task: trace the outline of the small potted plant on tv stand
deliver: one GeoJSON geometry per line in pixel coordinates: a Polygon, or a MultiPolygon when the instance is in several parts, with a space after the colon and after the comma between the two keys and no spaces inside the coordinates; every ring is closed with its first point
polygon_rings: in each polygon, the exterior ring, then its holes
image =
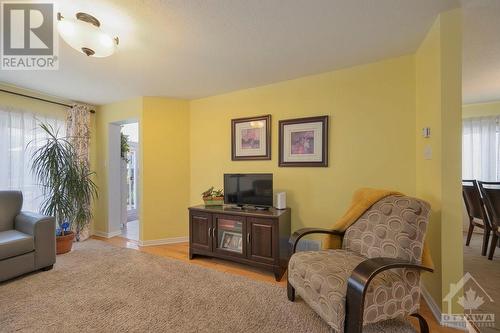
{"type": "Polygon", "coordinates": [[[202,193],[202,197],[204,201],[205,206],[222,206],[224,203],[224,194],[222,189],[216,190],[215,191],[214,187],[210,187],[208,190],[202,193]]]}

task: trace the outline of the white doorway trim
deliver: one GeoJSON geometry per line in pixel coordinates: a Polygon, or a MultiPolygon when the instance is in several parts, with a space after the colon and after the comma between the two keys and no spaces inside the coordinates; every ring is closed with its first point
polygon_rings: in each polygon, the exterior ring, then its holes
{"type": "MultiPolygon", "coordinates": [[[[108,238],[122,235],[121,222],[127,219],[127,212],[122,210],[122,192],[127,190],[123,189],[121,173],[122,162],[121,153],[121,133],[122,125],[132,123],[139,123],[139,119],[127,119],[125,120],[108,123],[108,155],[107,176],[108,199],[107,205],[108,209],[107,220],[107,232],[98,234],[96,231],[96,235],[108,238]]],[[[137,176],[137,186],[136,190],[137,196],[137,211],[140,217],[141,201],[140,194],[140,178],[137,176]]],[[[137,160],[137,166],[140,171],[141,166],[140,149],[138,149],[137,160]]],[[[141,238],[141,225],[142,221],[139,220],[139,241],[141,238]]]]}
{"type": "Polygon", "coordinates": [[[120,224],[122,219],[121,204],[121,195],[116,195],[121,193],[121,155],[121,123],[110,123],[108,126],[108,166],[107,170],[108,176],[108,215],[107,222],[108,224],[107,233],[109,235],[121,234],[120,224]]]}

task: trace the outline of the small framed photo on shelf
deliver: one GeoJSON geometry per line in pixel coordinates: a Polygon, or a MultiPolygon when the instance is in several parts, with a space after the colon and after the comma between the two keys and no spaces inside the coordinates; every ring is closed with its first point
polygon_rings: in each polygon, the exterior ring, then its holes
{"type": "Polygon", "coordinates": [[[279,167],[328,167],[328,116],[319,116],[313,117],[284,120],[279,121],[279,167]]]}
{"type": "Polygon", "coordinates": [[[231,122],[231,143],[232,159],[233,161],[244,160],[271,160],[271,115],[234,119],[231,122]]]}
{"type": "Polygon", "coordinates": [[[224,231],[221,238],[219,246],[222,249],[234,252],[242,253],[242,235],[241,233],[237,233],[226,231],[224,231]]]}

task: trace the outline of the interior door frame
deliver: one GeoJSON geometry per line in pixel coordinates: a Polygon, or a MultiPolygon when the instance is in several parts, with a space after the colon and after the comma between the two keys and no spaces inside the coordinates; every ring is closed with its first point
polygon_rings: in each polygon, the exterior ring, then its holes
{"type": "MultiPolygon", "coordinates": [[[[108,123],[108,139],[107,150],[108,154],[107,159],[103,161],[105,169],[107,173],[107,212],[106,231],[103,236],[109,238],[121,235],[121,221],[123,221],[122,210],[121,192],[123,191],[121,181],[121,126],[127,124],[134,123],[138,123],[140,133],[141,128],[140,121],[135,118],[131,118],[108,123]],[[121,195],[112,195],[117,193],[121,195]]],[[[136,184],[137,202],[137,211],[139,218],[139,240],[142,240],[143,229],[145,221],[141,220],[141,210],[140,171],[142,167],[141,150],[138,148],[137,159],[137,180],[136,184]]],[[[140,148],[140,141],[137,147],[140,148]]],[[[139,139],[141,137],[139,132],[139,139]]]]}

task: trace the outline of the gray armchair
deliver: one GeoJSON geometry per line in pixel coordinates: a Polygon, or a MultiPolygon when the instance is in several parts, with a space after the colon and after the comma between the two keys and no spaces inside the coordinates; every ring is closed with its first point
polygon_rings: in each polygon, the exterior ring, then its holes
{"type": "Polygon", "coordinates": [[[56,261],[56,253],[55,222],[55,218],[32,213],[21,212],[21,209],[23,200],[22,193],[17,191],[0,191],[0,282],[30,272],[37,270],[47,270],[51,269],[56,261]]]}

